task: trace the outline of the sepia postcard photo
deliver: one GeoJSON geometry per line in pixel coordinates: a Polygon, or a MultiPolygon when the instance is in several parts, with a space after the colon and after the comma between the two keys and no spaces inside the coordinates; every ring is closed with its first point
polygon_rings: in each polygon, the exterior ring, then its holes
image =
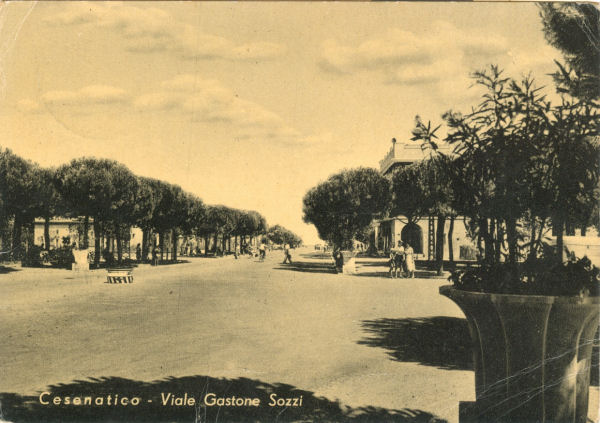
{"type": "Polygon", "coordinates": [[[599,421],[600,201],[600,10],[596,3],[506,2],[143,2],[4,1],[0,11],[0,423],[155,422],[591,423],[599,421]]]}

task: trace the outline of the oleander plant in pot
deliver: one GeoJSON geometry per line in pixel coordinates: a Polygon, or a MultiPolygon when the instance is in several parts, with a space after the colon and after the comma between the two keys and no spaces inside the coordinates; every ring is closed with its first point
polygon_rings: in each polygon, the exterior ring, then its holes
{"type": "MultiPolygon", "coordinates": [[[[597,108],[592,100],[563,95],[558,105],[552,105],[530,76],[518,81],[505,76],[497,66],[473,74],[476,85],[484,90],[481,102],[467,114],[448,112],[443,116],[448,130],[444,140],[454,148],[446,161],[452,185],[454,209],[471,222],[479,250],[477,265],[453,273],[450,279],[454,284],[440,287],[440,293],[452,299],[466,315],[473,343],[476,396],[475,403],[460,403],[461,422],[583,422],[587,421],[592,345],[597,330],[600,301],[599,271],[587,257],[565,260],[563,233],[567,226],[587,227],[597,214],[599,165],[597,108]],[[556,235],[556,243],[549,242],[551,229],[556,235]]],[[[437,139],[430,125],[417,120],[413,138],[437,151],[437,139]]]]}

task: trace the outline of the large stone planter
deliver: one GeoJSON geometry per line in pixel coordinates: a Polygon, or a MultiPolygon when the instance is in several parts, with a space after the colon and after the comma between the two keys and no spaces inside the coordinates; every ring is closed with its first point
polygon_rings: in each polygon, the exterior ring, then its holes
{"type": "Polygon", "coordinates": [[[591,360],[593,340],[599,324],[600,299],[596,297],[587,298],[491,294],[462,291],[450,286],[441,286],[439,292],[454,301],[466,314],[472,339],[475,374],[476,402],[460,403],[460,422],[496,422],[585,423],[587,419],[591,360]]]}
{"type": "Polygon", "coordinates": [[[89,270],[88,254],[90,250],[88,249],[79,250],[75,249],[73,252],[74,261],[72,264],[72,270],[78,272],[83,272],[89,270]]]}
{"type": "Polygon", "coordinates": [[[342,268],[343,274],[356,274],[356,269],[355,258],[356,254],[352,251],[342,250],[344,251],[341,251],[343,258],[343,266],[342,268]]]}

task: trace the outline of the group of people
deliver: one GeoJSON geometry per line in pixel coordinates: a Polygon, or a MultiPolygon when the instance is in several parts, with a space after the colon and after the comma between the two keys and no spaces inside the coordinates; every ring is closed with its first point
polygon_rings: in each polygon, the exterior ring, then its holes
{"type": "Polygon", "coordinates": [[[390,253],[389,268],[390,278],[406,277],[414,278],[415,272],[414,249],[406,242],[398,241],[397,246],[390,249],[390,253]]]}

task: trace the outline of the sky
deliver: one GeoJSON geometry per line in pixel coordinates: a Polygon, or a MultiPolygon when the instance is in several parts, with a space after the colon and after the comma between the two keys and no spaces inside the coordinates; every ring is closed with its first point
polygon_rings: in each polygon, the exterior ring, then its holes
{"type": "Polygon", "coordinates": [[[446,110],[468,111],[482,95],[468,75],[493,63],[503,68],[508,76],[520,78],[530,72],[549,94],[554,93],[548,74],[555,70],[554,60],[562,56],[544,40],[538,10],[534,3],[421,3],[189,2],[72,3],[50,2],[0,3],[0,145],[43,166],[57,166],[81,156],[107,157],[125,163],[135,174],[163,179],[199,196],[206,203],[260,211],[271,225],[280,224],[299,234],[307,244],[319,241],[315,228],[302,222],[302,199],[307,190],[341,169],[361,166],[376,167],[391,146],[391,138],[408,143],[415,116],[438,123],[446,110]]]}

